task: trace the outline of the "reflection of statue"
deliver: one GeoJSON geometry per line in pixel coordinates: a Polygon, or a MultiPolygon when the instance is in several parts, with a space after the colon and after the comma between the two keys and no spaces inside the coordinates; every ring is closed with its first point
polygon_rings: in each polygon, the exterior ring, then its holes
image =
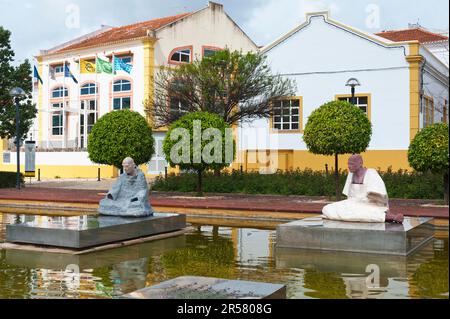
{"type": "Polygon", "coordinates": [[[114,184],[107,195],[107,197],[100,202],[99,213],[103,215],[129,217],[144,217],[153,215],[153,211],[149,203],[149,191],[146,179],[143,172],[137,168],[132,158],[126,158],[123,162],[123,166],[124,172],[114,184]]]}
{"type": "Polygon", "coordinates": [[[390,222],[403,223],[403,216],[400,214],[393,214],[389,212],[388,197],[385,185],[378,173],[375,169],[368,169],[363,167],[363,158],[359,155],[352,155],[349,160],[348,165],[350,173],[347,179],[343,193],[349,198],[343,201],[331,204],[324,207],[323,212],[324,218],[334,220],[357,222],[379,223],[390,222]]]}

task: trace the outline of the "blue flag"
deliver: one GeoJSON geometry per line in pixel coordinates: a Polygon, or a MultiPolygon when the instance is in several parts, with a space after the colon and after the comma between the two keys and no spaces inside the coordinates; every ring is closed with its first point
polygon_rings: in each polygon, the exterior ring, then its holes
{"type": "Polygon", "coordinates": [[[133,66],[130,64],[125,63],[121,58],[114,57],[114,69],[115,71],[122,70],[130,74],[132,70],[133,66]]]}
{"type": "Polygon", "coordinates": [[[38,70],[37,70],[36,66],[34,66],[34,70],[33,75],[34,78],[38,79],[38,80],[41,84],[42,86],[43,82],[43,81],[39,74],[38,70]]]}
{"type": "Polygon", "coordinates": [[[78,84],[78,82],[76,78],[74,76],[70,71],[66,63],[65,67],[64,74],[65,77],[69,77],[72,78],[73,81],[77,84],[78,84]]]}

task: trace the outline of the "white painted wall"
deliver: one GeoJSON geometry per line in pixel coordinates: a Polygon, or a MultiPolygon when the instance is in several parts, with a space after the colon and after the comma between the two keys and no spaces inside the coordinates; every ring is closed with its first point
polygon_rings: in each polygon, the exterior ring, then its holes
{"type": "MultiPolygon", "coordinates": [[[[334,100],[336,94],[350,94],[350,88],[344,86],[349,78],[356,77],[361,82],[362,86],[357,88],[357,93],[370,93],[372,98],[371,107],[372,111],[373,135],[369,150],[400,150],[407,149],[409,142],[409,65],[405,59],[405,53],[406,47],[394,48],[388,48],[380,46],[358,36],[326,23],[322,17],[312,18],[310,24],[266,53],[273,72],[283,75],[296,81],[297,87],[297,95],[303,97],[303,128],[311,112],[326,102],[334,100]]],[[[242,149],[265,149],[270,142],[270,148],[297,150],[307,150],[301,134],[269,134],[269,120],[259,120],[254,122],[249,126],[263,130],[257,136],[268,136],[265,142],[250,138],[256,135],[246,126],[240,134],[244,139],[242,149]]]]}

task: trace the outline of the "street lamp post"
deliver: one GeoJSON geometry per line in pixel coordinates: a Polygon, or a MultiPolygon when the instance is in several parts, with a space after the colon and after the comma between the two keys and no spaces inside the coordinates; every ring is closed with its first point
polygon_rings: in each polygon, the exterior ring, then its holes
{"type": "Polygon", "coordinates": [[[361,85],[358,79],[354,78],[352,78],[347,81],[346,86],[351,87],[351,95],[352,93],[351,103],[354,105],[356,105],[355,93],[356,91],[355,87],[357,86],[361,86],[361,85]]]}
{"type": "Polygon", "coordinates": [[[16,187],[19,191],[21,189],[20,180],[20,108],[19,110],[20,104],[20,97],[25,95],[26,94],[24,90],[20,88],[16,87],[11,90],[10,93],[14,100],[16,111],[16,138],[15,145],[16,143],[17,163],[16,183],[16,187]]]}

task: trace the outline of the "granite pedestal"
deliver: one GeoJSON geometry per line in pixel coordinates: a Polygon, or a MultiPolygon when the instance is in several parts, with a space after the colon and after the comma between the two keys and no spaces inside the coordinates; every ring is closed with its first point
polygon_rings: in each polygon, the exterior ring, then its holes
{"type": "Polygon", "coordinates": [[[161,283],[157,285],[139,290],[123,296],[123,298],[130,299],[286,299],[286,286],[277,284],[273,284],[254,282],[201,277],[189,277],[181,277],[161,283]]]}
{"type": "Polygon", "coordinates": [[[432,218],[405,218],[404,224],[346,222],[326,220],[320,216],[301,220],[278,226],[276,247],[310,249],[328,251],[339,251],[395,255],[406,256],[418,249],[434,237],[434,226],[431,224],[432,218]]]}
{"type": "Polygon", "coordinates": [[[172,232],[186,228],[186,216],[175,214],[158,214],[151,217],[139,218],[129,218],[102,216],[58,217],[36,216],[24,222],[18,221],[14,224],[7,225],[6,230],[6,241],[12,243],[30,244],[75,249],[83,249],[118,242],[172,232]]]}

